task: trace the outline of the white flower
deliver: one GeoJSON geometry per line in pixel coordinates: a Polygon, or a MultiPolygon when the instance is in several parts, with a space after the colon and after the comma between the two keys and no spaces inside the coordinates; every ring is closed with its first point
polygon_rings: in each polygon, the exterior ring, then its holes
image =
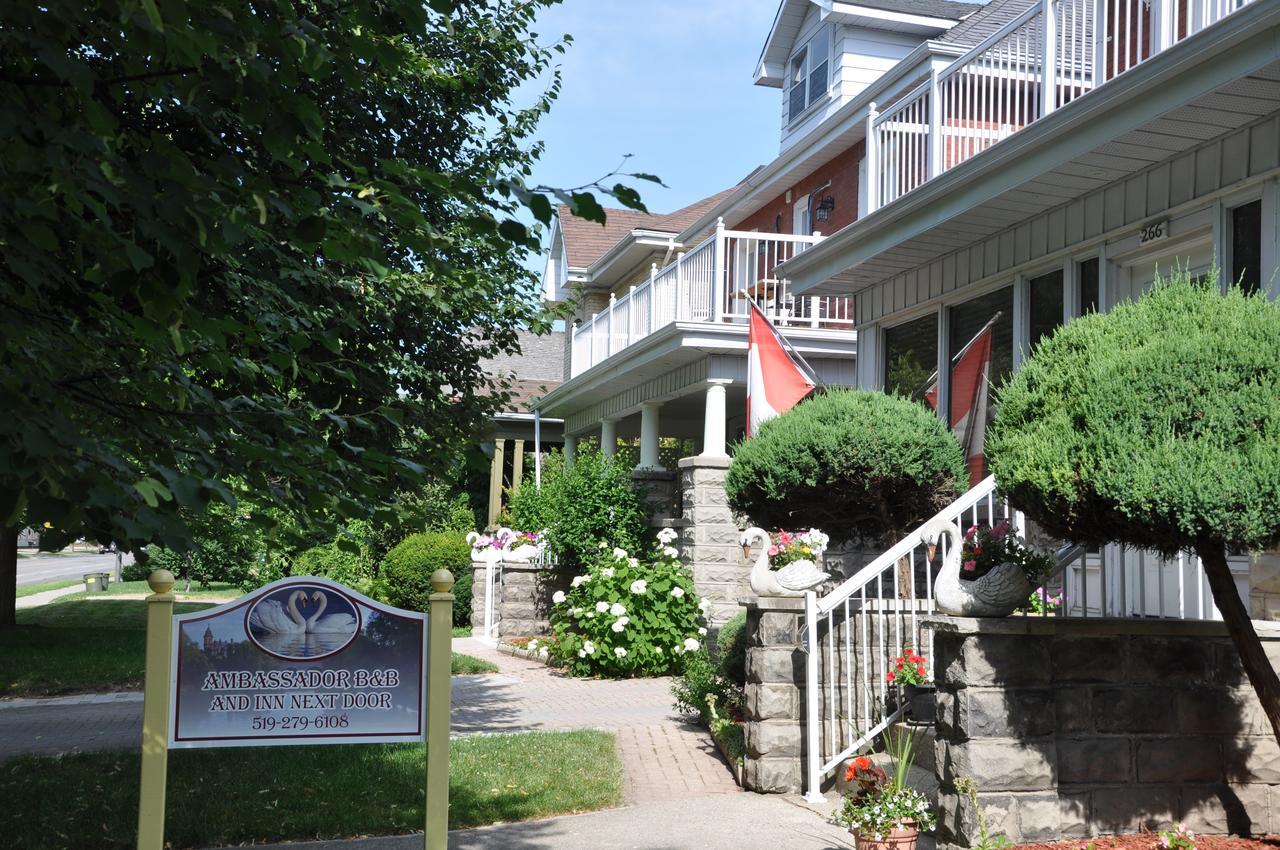
{"type": "Polygon", "coordinates": [[[707,614],[711,608],[711,602],[705,597],[699,600],[698,607],[703,615],[707,614]]]}
{"type": "Polygon", "coordinates": [[[685,639],[683,643],[684,649],[687,651],[697,651],[700,647],[700,642],[696,639],[691,637],[685,639]]]}
{"type": "Polygon", "coordinates": [[[639,568],[639,562],[638,558],[633,557],[628,559],[628,564],[634,569],[639,568]]]}
{"type": "Polygon", "coordinates": [[[647,589],[647,581],[643,579],[638,579],[631,584],[630,588],[630,592],[634,594],[645,594],[647,589]]]}
{"type": "Polygon", "coordinates": [[[589,611],[588,613],[587,611],[586,617],[591,619],[595,618],[596,614],[597,613],[593,611],[589,611]]]}
{"type": "Polygon", "coordinates": [[[577,653],[578,657],[581,658],[585,658],[587,654],[585,650],[586,649],[579,649],[577,653]]]}
{"type": "Polygon", "coordinates": [[[662,550],[664,555],[670,558],[677,558],[679,555],[679,550],[673,547],[669,546],[664,546],[662,550]]]}
{"type": "Polygon", "coordinates": [[[553,595],[552,600],[554,604],[560,604],[565,601],[566,595],[563,591],[556,591],[553,595]]]}
{"type": "Polygon", "coordinates": [[[601,570],[602,575],[608,578],[614,577],[615,572],[614,568],[610,567],[606,567],[601,570]]]}
{"type": "Polygon", "coordinates": [[[677,645],[673,647],[673,652],[678,655],[683,653],[685,651],[681,645],[677,645]]]}
{"type": "Polygon", "coordinates": [[[575,588],[582,584],[589,582],[590,578],[589,575],[580,575],[572,578],[571,586],[575,588]]]}
{"type": "Polygon", "coordinates": [[[662,654],[663,650],[660,646],[655,647],[656,654],[662,654]]]}
{"type": "Polygon", "coordinates": [[[699,627],[698,632],[700,636],[705,636],[708,634],[708,630],[704,627],[699,627]]]}
{"type": "Polygon", "coordinates": [[[606,613],[609,609],[609,604],[605,601],[601,600],[596,603],[595,607],[596,611],[600,613],[606,613]]]}
{"type": "Polygon", "coordinates": [[[583,650],[586,654],[590,655],[594,655],[596,651],[596,648],[593,642],[589,640],[585,640],[583,644],[583,650]]]}
{"type": "Polygon", "coordinates": [[[536,639],[530,641],[527,646],[528,650],[533,651],[537,649],[538,645],[538,641],[536,639]]]}
{"type": "Polygon", "coordinates": [[[629,622],[629,617],[623,616],[614,622],[611,627],[615,633],[621,633],[629,622]]]}
{"type": "Polygon", "coordinates": [[[624,658],[627,654],[627,650],[623,647],[615,647],[614,650],[615,655],[619,658],[624,658]]]}
{"type": "Polygon", "coordinates": [[[571,614],[576,617],[581,616],[584,610],[580,607],[576,607],[571,610],[571,614]]]}
{"type": "Polygon", "coordinates": [[[669,527],[664,527],[657,535],[658,541],[663,544],[668,544],[674,541],[678,537],[678,533],[673,529],[669,527]]]}
{"type": "Polygon", "coordinates": [[[628,557],[629,553],[624,549],[617,547],[613,548],[613,555],[615,559],[620,560],[624,560],[628,557]]]}
{"type": "Polygon", "coordinates": [[[682,587],[678,586],[674,586],[669,593],[676,598],[680,598],[684,596],[685,592],[682,587]]]}
{"type": "Polygon", "coordinates": [[[620,603],[615,602],[608,609],[610,614],[616,617],[619,617],[626,614],[626,608],[620,603]]]}
{"type": "Polygon", "coordinates": [[[539,657],[544,658],[548,657],[549,651],[550,650],[545,646],[539,649],[539,657]]]}

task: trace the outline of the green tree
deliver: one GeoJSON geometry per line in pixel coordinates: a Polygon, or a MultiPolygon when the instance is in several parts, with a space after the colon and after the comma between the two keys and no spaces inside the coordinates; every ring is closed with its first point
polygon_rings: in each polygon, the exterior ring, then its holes
{"type": "Polygon", "coordinates": [[[17,527],[51,522],[50,546],[81,535],[134,548],[149,542],[186,552],[196,535],[186,517],[203,515],[210,504],[237,505],[232,480],[307,528],[377,514],[387,495],[416,488],[427,472],[437,471],[503,400],[479,366],[483,358],[516,349],[518,328],[547,326],[521,255],[538,237],[515,219],[525,207],[546,223],[554,195],[583,216],[603,221],[593,188],[642,210],[636,191],[623,184],[559,191],[526,185],[539,146],[530,136],[560,87],[550,63],[565,44],[538,45],[528,27],[550,0],[369,0],[75,3],[56,1],[7,9],[0,33],[0,120],[7,129],[0,159],[0,389],[6,404],[0,435],[0,624],[12,625],[17,527]],[[521,108],[512,101],[518,87],[551,76],[543,93],[521,108]]]}
{"type": "Polygon", "coordinates": [[[1262,296],[1244,296],[1237,288],[1222,296],[1215,274],[1200,283],[1179,272],[1137,302],[1078,319],[1041,344],[1000,395],[1000,410],[988,433],[986,447],[991,468],[1013,504],[1052,533],[1081,544],[1120,543],[1169,555],[1188,550],[1200,556],[1211,593],[1276,734],[1280,740],[1280,681],[1265,654],[1225,560],[1228,552],[1273,548],[1280,540],[1280,343],[1280,310],[1262,296]]]}
{"type": "Polygon", "coordinates": [[[955,438],[932,410],[905,398],[870,391],[832,390],[803,401],[779,417],[766,421],[755,436],[737,446],[725,480],[730,506],[766,529],[819,527],[837,542],[859,539],[896,542],[908,529],[923,522],[955,498],[968,481],[962,449],[955,438]]]}

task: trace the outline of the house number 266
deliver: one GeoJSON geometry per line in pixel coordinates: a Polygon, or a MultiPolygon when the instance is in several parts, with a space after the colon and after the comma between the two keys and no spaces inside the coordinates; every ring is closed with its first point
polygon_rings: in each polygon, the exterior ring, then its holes
{"type": "Polygon", "coordinates": [[[1139,244],[1144,244],[1164,238],[1168,235],[1168,221],[1166,220],[1144,226],[1141,230],[1139,236],[1139,244]]]}

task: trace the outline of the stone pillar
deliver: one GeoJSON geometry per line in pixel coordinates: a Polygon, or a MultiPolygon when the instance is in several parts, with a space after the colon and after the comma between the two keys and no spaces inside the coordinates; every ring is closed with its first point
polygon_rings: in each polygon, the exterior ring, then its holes
{"type": "Polygon", "coordinates": [[[641,420],[640,457],[637,469],[646,470],[663,470],[659,456],[659,445],[660,431],[659,414],[661,406],[658,402],[647,402],[641,405],[641,420]]]}
{"type": "Polygon", "coordinates": [[[680,499],[681,494],[677,482],[678,477],[677,473],[665,470],[651,470],[639,468],[632,472],[632,477],[643,494],[643,501],[646,503],[650,527],[661,528],[678,524],[681,516],[680,499]]]}
{"type": "Polygon", "coordinates": [[[616,455],[617,447],[617,420],[612,418],[606,418],[601,421],[601,451],[603,456],[608,457],[612,457],[616,455]]]}
{"type": "Polygon", "coordinates": [[[728,506],[724,483],[730,461],[728,457],[717,458],[700,455],[682,459],[680,465],[683,519],[681,546],[683,559],[691,570],[697,592],[713,603],[709,619],[717,627],[738,612],[741,601],[752,596],[749,587],[750,566],[745,563],[740,542],[741,533],[728,506]]]}
{"type": "Polygon", "coordinates": [[[505,444],[505,440],[495,439],[493,456],[491,463],[488,499],[487,522],[488,526],[494,526],[501,509],[505,444]]]}
{"type": "Polygon", "coordinates": [[[523,474],[523,465],[525,450],[525,440],[517,438],[514,442],[514,447],[512,459],[513,463],[512,481],[510,490],[513,494],[518,492],[521,486],[523,474]]]}
{"type": "Polygon", "coordinates": [[[576,459],[577,435],[570,435],[566,434],[564,437],[563,452],[566,467],[572,467],[576,459]]]}
{"type": "Polygon", "coordinates": [[[803,598],[758,598],[747,604],[746,653],[747,682],[744,697],[744,729],[745,733],[744,788],[761,793],[799,793],[802,789],[804,773],[804,744],[801,683],[804,679],[805,655],[801,642],[803,619],[803,598]]]}
{"type": "MultiPolygon", "coordinates": [[[[569,576],[526,562],[516,563],[503,561],[499,566],[494,589],[494,614],[499,638],[536,636],[550,633],[549,618],[553,594],[558,590],[568,590],[569,576]]],[[[485,562],[472,562],[473,576],[472,605],[473,636],[483,635],[485,599],[485,562]]]]}
{"type": "Polygon", "coordinates": [[[719,458],[727,457],[726,422],[726,386],[732,381],[722,380],[711,380],[707,389],[704,414],[704,430],[701,456],[719,458]]]}

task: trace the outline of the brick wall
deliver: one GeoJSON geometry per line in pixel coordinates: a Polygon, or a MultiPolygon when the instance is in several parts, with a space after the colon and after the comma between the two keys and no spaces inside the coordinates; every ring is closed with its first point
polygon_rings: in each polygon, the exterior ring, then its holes
{"type": "Polygon", "coordinates": [[[774,232],[777,219],[781,216],[781,233],[793,233],[793,208],[796,201],[830,180],[831,185],[814,196],[814,206],[824,195],[835,198],[835,207],[827,221],[814,222],[813,229],[829,235],[852,223],[857,217],[859,192],[858,175],[858,163],[865,156],[864,143],[860,142],[848,150],[834,157],[791,186],[791,201],[787,202],[785,193],[780,194],[746,219],[734,225],[733,230],[749,231],[755,229],[765,232],[774,232]]]}

